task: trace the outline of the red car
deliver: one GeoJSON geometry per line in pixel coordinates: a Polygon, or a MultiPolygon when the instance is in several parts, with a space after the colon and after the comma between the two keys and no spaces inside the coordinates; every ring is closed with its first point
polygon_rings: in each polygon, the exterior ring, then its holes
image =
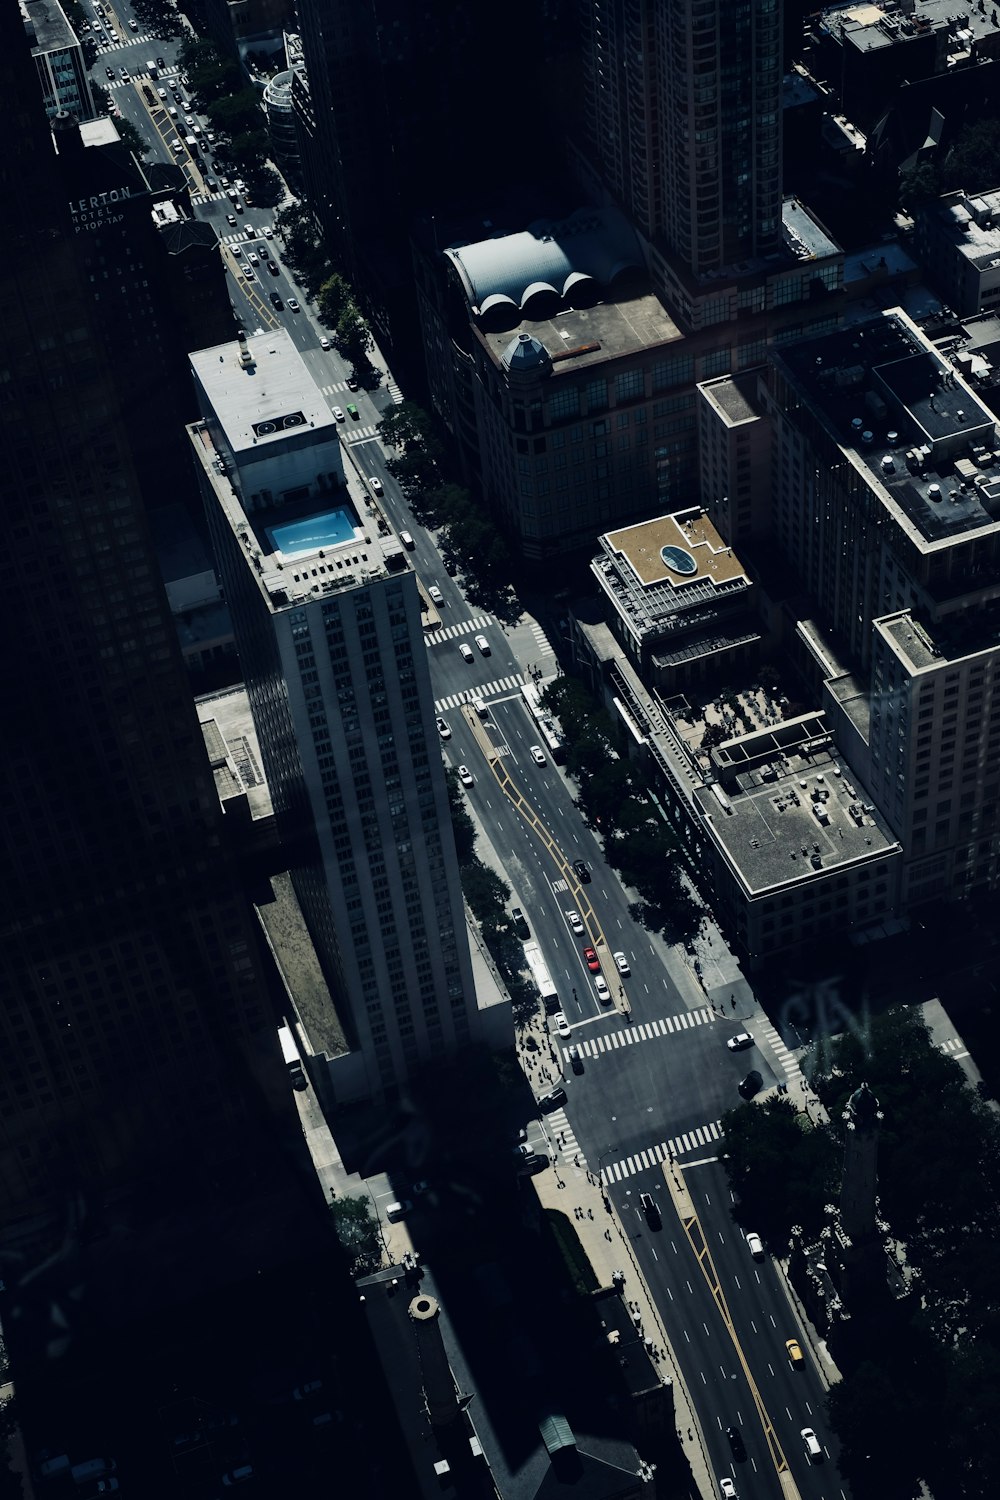
{"type": "Polygon", "coordinates": [[[590,946],[586,946],[583,951],[584,958],[591,972],[599,972],[600,968],[600,962],[594,948],[590,946]]]}

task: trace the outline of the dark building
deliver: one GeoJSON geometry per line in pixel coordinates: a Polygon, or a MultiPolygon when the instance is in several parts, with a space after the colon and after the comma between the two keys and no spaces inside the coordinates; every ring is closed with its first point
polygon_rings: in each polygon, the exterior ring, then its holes
{"type": "Polygon", "coordinates": [[[634,5],[587,0],[583,42],[584,137],[572,143],[584,176],[593,175],[628,215],[657,255],[675,259],[699,280],[778,250],[781,242],[781,139],[782,45],[780,0],[753,0],[736,7],[718,5],[715,0],[640,0],[634,5]]]}
{"type": "Polygon", "coordinates": [[[188,350],[233,337],[234,323],[217,236],[211,225],[191,218],[187,210],[183,177],[173,164],[143,163],[119,138],[109,119],[82,127],[65,115],[56,122],[57,169],[71,217],[76,256],[93,314],[95,332],[106,352],[142,494],[148,505],[159,506],[187,499],[193,512],[198,510],[183,428],[197,413],[187,357],[188,350]]]}
{"type": "Polygon", "coordinates": [[[440,0],[415,8],[404,0],[300,0],[298,11],[306,76],[294,78],[292,98],[300,120],[305,190],[349,279],[364,292],[381,337],[388,315],[413,308],[406,231],[413,218],[458,202],[477,203],[485,191],[538,174],[540,157],[550,156],[553,134],[547,123],[546,90],[540,77],[544,46],[542,9],[526,0],[459,6],[440,0]]]}
{"type": "Polygon", "coordinates": [[[19,206],[6,234],[0,341],[3,381],[0,505],[8,540],[1,565],[4,630],[0,884],[3,890],[0,984],[0,1211],[5,1229],[32,1216],[31,1240],[64,1239],[66,1217],[84,1202],[99,1214],[109,1192],[138,1183],[208,1185],[245,1157],[254,1124],[287,1095],[246,898],[226,851],[225,831],[155,558],[122,406],[19,18],[15,9],[0,21],[0,78],[11,128],[0,171],[4,200],[19,206]]]}

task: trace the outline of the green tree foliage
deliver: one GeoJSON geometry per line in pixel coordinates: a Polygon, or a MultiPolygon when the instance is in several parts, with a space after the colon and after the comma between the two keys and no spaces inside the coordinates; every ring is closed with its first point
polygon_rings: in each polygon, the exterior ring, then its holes
{"type": "Polygon", "coordinates": [[[754,1229],[775,1247],[786,1244],[792,1224],[800,1224],[810,1233],[818,1232],[825,1222],[824,1206],[837,1194],[838,1155],[829,1132],[812,1128],[786,1095],[772,1095],[761,1104],[743,1104],[727,1112],[721,1121],[725,1144],[725,1164],[729,1183],[738,1200],[738,1217],[745,1229],[754,1229]]]}
{"type": "Polygon", "coordinates": [[[449,805],[455,841],[457,858],[460,868],[473,862],[476,837],[475,826],[467,808],[456,770],[450,767],[447,773],[447,782],[449,805]]]}
{"type": "Polygon", "coordinates": [[[505,904],[511,894],[509,886],[490,868],[476,860],[462,868],[462,882],[464,893],[471,909],[482,927],[506,925],[505,904]]]}
{"type": "Polygon", "coordinates": [[[941,193],[940,171],[934,163],[927,161],[901,170],[899,175],[898,196],[899,206],[908,213],[913,213],[926,203],[937,198],[941,193]]]}
{"type": "Polygon", "coordinates": [[[381,1266],[383,1254],[378,1224],[372,1216],[370,1203],[367,1197],[338,1197],[331,1203],[330,1208],[338,1238],[351,1262],[351,1275],[356,1278],[371,1274],[381,1266]]]}
{"type": "Polygon", "coordinates": [[[319,226],[311,211],[303,204],[292,204],[278,211],[275,217],[275,225],[284,243],[284,259],[310,295],[329,279],[333,270],[323,244],[319,226]]]}
{"type": "Polygon", "coordinates": [[[114,120],[115,126],[123,142],[131,152],[141,159],[149,155],[150,148],[133,123],[125,117],[114,120]]]}
{"type": "Polygon", "coordinates": [[[357,372],[361,370],[368,364],[368,356],[374,345],[370,330],[352,300],[342,310],[336,324],[331,333],[331,339],[334,347],[341,356],[350,363],[357,372]]]}
{"type": "Polygon", "coordinates": [[[333,273],[320,286],[316,296],[317,308],[321,319],[329,328],[336,325],[343,310],[351,302],[351,293],[348,284],[339,273],[333,273]]]}
{"type": "Polygon", "coordinates": [[[1000,156],[1000,119],[990,118],[981,120],[963,129],[945,155],[940,176],[940,192],[947,192],[957,189],[964,189],[971,194],[993,189],[997,184],[997,161],[1000,156]]]}
{"type": "Polygon", "coordinates": [[[190,36],[183,41],[179,50],[179,60],[190,81],[191,91],[206,107],[229,94],[236,95],[243,91],[244,81],[238,65],[231,59],[221,57],[213,43],[190,36]]]}
{"type": "Polygon", "coordinates": [[[880,1500],[911,1500],[916,1492],[917,1468],[911,1446],[914,1435],[919,1433],[908,1391],[881,1362],[864,1364],[831,1388],[827,1398],[828,1416],[841,1444],[839,1466],[857,1496],[878,1496],[880,1500]],[[900,1442],[900,1436],[905,1433],[908,1441],[900,1442]]]}

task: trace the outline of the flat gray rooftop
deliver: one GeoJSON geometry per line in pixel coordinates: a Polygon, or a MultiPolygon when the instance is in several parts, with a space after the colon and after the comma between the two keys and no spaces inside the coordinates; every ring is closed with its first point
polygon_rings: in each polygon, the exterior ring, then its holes
{"type": "Polygon", "coordinates": [[[785,348],[775,359],[787,366],[836,441],[865,469],[915,542],[927,544],[996,524],[1000,513],[1000,458],[995,417],[898,307],[876,317],[785,348]]]}
{"type": "Polygon", "coordinates": [[[55,0],[23,0],[23,10],[34,31],[35,39],[33,49],[42,52],[49,52],[68,48],[77,44],[77,39],[63,11],[55,0]]]}
{"type": "MultiPolygon", "coordinates": [[[[752,897],[813,876],[827,876],[836,868],[898,853],[899,846],[884,821],[852,779],[851,772],[832,747],[829,738],[805,737],[797,749],[791,736],[797,726],[794,721],[718,747],[720,757],[732,756],[719,784],[697,790],[694,796],[752,897]],[[767,753],[769,740],[774,753],[767,753]]],[[[818,715],[813,725],[803,725],[804,732],[820,724],[818,715]]]]}
{"type": "Polygon", "coordinates": [[[684,336],[657,297],[649,293],[634,297],[605,301],[588,308],[569,308],[553,316],[538,320],[526,319],[515,326],[499,332],[476,329],[497,365],[516,333],[525,333],[538,340],[553,360],[552,379],[613,358],[681,340],[684,336]]]}
{"type": "Polygon", "coordinates": [[[991,3],[981,12],[972,5],[956,6],[953,0],[922,0],[912,14],[901,13],[901,8],[861,0],[858,4],[828,7],[823,12],[820,28],[841,39],[844,45],[863,53],[876,52],[918,41],[932,33],[947,31],[957,20],[960,24],[955,34],[954,51],[966,50],[975,42],[996,36],[998,29],[995,9],[991,3]]]}

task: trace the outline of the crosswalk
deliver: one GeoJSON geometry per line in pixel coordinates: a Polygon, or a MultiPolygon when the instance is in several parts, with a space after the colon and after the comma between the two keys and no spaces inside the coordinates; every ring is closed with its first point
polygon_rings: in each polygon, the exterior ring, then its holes
{"type": "Polygon", "coordinates": [[[535,641],[537,650],[540,655],[555,655],[554,650],[549,641],[542,627],[537,621],[533,621],[530,628],[535,641]]]}
{"type": "Polygon", "coordinates": [[[394,404],[398,405],[402,404],[405,399],[401,390],[393,378],[388,375],[386,383],[387,390],[394,404]]]}
{"type": "Polygon", "coordinates": [[[546,1121],[555,1151],[566,1161],[583,1160],[582,1151],[564,1108],[559,1108],[547,1114],[546,1121]]]}
{"type": "MultiPolygon", "coordinates": [[[[703,1024],[710,1024],[716,1018],[709,1007],[701,1007],[693,1010],[682,1012],[672,1017],[660,1018],[654,1021],[632,1025],[619,1031],[610,1031],[586,1040],[575,1041],[574,1045],[581,1056],[594,1058],[604,1053],[651,1040],[655,1037],[676,1034],[703,1024]]],[[[563,1048],[564,1059],[568,1067],[570,1061],[568,1048],[563,1048]]]]}
{"type": "Polygon", "coordinates": [[[434,710],[439,714],[465,704],[470,704],[474,696],[484,699],[519,688],[525,681],[523,674],[514,674],[483,684],[477,684],[472,688],[448,696],[436,701],[434,710]]]}
{"type": "Polygon", "coordinates": [[[968,1057],[969,1053],[963,1041],[959,1038],[954,1038],[939,1043],[939,1050],[945,1054],[954,1057],[956,1060],[968,1057]]]}
{"type": "Polygon", "coordinates": [[[104,56],[110,53],[122,50],[124,48],[142,44],[146,44],[154,48],[159,45],[161,39],[152,34],[130,34],[128,38],[123,41],[116,36],[105,37],[103,41],[98,42],[94,33],[87,34],[96,42],[96,52],[98,56],[104,56]]]}
{"type": "Polygon", "coordinates": [[[464,635],[470,635],[483,630],[496,623],[490,615],[484,615],[470,620],[451,625],[443,626],[439,629],[427,632],[424,637],[427,645],[434,645],[464,635]]]}
{"type": "Polygon", "coordinates": [[[756,1028],[767,1041],[786,1075],[786,1080],[793,1085],[801,1084],[803,1076],[795,1055],[785,1044],[776,1028],[766,1019],[756,1028]]]}
{"type": "Polygon", "coordinates": [[[672,1159],[677,1159],[704,1149],[722,1138],[721,1122],[715,1120],[630,1155],[601,1169],[600,1182],[605,1186],[621,1181],[672,1159]]]}

